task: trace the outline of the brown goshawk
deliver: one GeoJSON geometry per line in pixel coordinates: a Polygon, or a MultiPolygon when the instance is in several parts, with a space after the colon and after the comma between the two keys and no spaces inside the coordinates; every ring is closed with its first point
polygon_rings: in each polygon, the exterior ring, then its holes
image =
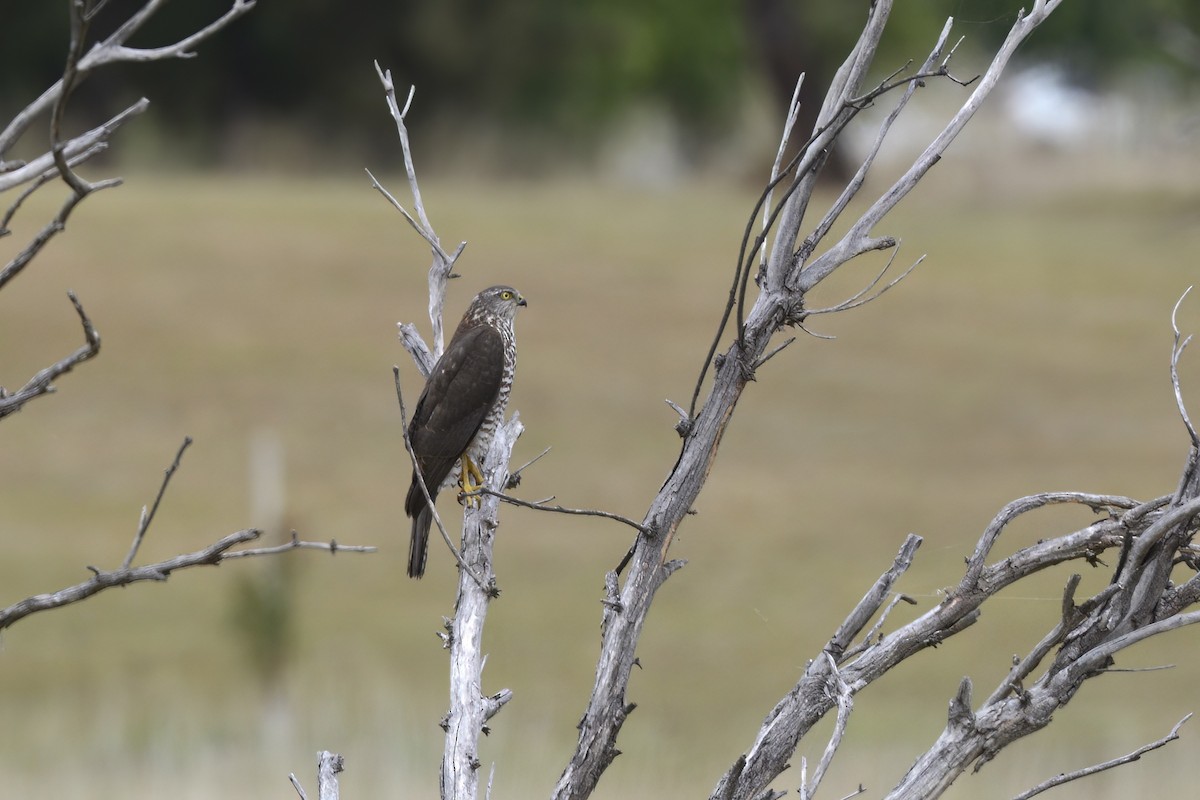
{"type": "Polygon", "coordinates": [[[515,373],[516,346],[513,322],[518,308],[526,305],[525,299],[514,288],[501,285],[485,289],[474,298],[444,352],[432,370],[414,410],[408,431],[416,462],[405,504],[405,514],[413,519],[407,575],[419,579],[425,572],[428,538],[433,516],[420,483],[422,475],[431,501],[435,501],[440,490],[451,483],[455,463],[461,460],[460,482],[465,493],[476,490],[483,483],[479,465],[504,414],[515,373]]]}

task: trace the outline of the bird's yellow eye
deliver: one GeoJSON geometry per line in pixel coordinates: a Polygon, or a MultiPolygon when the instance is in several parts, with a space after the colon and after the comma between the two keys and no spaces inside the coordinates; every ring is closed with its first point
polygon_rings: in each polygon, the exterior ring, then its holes
{"type": "Polygon", "coordinates": [[[513,292],[506,290],[502,291],[500,295],[503,300],[509,300],[513,298],[513,292]]]}

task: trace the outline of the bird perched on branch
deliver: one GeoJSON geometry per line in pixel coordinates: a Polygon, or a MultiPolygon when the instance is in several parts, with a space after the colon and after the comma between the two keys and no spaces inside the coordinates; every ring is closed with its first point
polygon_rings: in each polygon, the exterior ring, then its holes
{"type": "Polygon", "coordinates": [[[444,483],[449,485],[455,462],[462,461],[459,482],[465,494],[476,490],[484,483],[480,463],[505,412],[515,370],[516,346],[513,322],[517,310],[528,303],[513,287],[499,285],[483,290],[473,299],[445,350],[431,372],[415,408],[408,432],[416,462],[405,504],[406,515],[413,518],[407,575],[419,579],[425,572],[428,536],[433,517],[421,485],[422,476],[431,502],[435,500],[444,483]]]}

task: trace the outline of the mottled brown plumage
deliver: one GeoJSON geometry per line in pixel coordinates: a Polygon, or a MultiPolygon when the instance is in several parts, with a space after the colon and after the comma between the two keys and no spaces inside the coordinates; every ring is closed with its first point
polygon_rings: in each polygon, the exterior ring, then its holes
{"type": "MultiPolygon", "coordinates": [[[[479,464],[505,411],[515,369],[516,349],[513,321],[517,309],[527,304],[519,292],[509,286],[493,286],[479,293],[471,303],[440,359],[434,366],[414,410],[408,433],[429,497],[435,501],[440,490],[451,482],[455,462],[468,458],[479,464]]],[[[415,468],[405,502],[406,515],[413,518],[408,567],[408,576],[418,578],[424,574],[432,515],[415,468]]]]}

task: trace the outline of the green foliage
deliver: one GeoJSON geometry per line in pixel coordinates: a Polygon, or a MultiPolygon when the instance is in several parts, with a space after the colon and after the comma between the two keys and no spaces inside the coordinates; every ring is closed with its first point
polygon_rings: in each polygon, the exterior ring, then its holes
{"type": "Polygon", "coordinates": [[[293,552],[272,559],[255,570],[248,569],[238,577],[233,586],[233,600],[229,613],[229,621],[241,644],[260,685],[265,688],[279,684],[296,643],[296,630],[294,590],[296,564],[293,552]]]}
{"type": "MultiPolygon", "coordinates": [[[[735,117],[743,90],[772,59],[770,31],[748,25],[748,17],[768,6],[784,41],[785,67],[770,79],[789,85],[798,69],[817,77],[830,75],[860,30],[868,2],[824,3],[813,0],[579,0],[570,4],[544,0],[442,0],[438,2],[359,0],[351,5],[317,0],[290,0],[286,3],[264,2],[191,60],[105,69],[92,78],[74,106],[81,116],[115,111],[117,103],[145,95],[155,101],[151,111],[168,135],[207,140],[209,157],[223,156],[222,142],[246,120],[289,128],[317,143],[343,140],[389,152],[395,134],[378,113],[380,91],[373,77],[373,60],[393,70],[398,84],[415,83],[421,91],[421,112],[411,120],[416,135],[438,118],[485,131],[501,130],[538,148],[551,140],[560,151],[587,150],[631,105],[663,105],[698,139],[718,131],[735,117]]],[[[1168,64],[1184,75],[1196,75],[1200,5],[1191,0],[1090,0],[1065,3],[1032,40],[1027,53],[1061,61],[1101,81],[1136,63],[1168,64]]],[[[1,113],[12,114],[54,81],[61,69],[67,34],[63,2],[26,2],[7,9],[0,37],[1,113]]],[[[970,44],[994,44],[1003,37],[1021,4],[1012,0],[935,0],[896,5],[881,54],[888,65],[923,56],[946,17],[952,15],[970,44]]],[[[223,13],[228,0],[166,4],[133,42],[150,47],[179,37],[223,13]]],[[[96,36],[103,36],[142,4],[142,0],[110,0],[94,24],[96,36]]]]}

